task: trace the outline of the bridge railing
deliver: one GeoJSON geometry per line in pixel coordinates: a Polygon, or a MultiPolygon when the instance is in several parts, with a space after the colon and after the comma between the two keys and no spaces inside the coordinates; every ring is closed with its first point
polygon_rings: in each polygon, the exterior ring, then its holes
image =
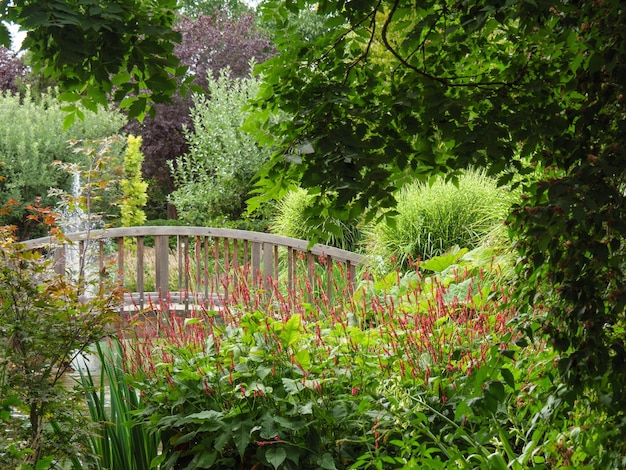
{"type": "Polygon", "coordinates": [[[136,227],[113,228],[66,234],[67,242],[62,243],[50,236],[24,242],[25,249],[44,249],[54,257],[56,272],[63,273],[78,270],[83,275],[90,273],[102,282],[113,275],[120,286],[128,291],[127,299],[141,308],[148,302],[174,295],[186,303],[200,297],[226,299],[243,289],[290,294],[299,291],[310,299],[314,296],[324,296],[328,302],[341,290],[354,291],[358,266],[364,262],[361,255],[329,246],[317,244],[310,247],[307,241],[263,233],[221,228],[170,226],[144,226],[136,227]]]}

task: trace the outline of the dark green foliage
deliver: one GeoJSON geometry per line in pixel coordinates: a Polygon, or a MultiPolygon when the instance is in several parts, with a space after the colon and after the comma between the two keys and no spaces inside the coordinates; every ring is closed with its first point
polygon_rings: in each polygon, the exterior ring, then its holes
{"type": "MultiPolygon", "coordinates": [[[[90,0],[67,2],[63,0],[36,1],[19,0],[4,3],[0,12],[1,18],[17,24],[28,32],[22,47],[29,50],[31,65],[46,76],[56,80],[63,91],[62,98],[70,103],[67,107],[66,126],[72,123],[76,116],[82,119],[82,109],[75,104],[94,110],[99,106],[106,106],[108,98],[112,93],[131,116],[142,118],[151,103],[167,101],[178,89],[178,78],[186,73],[173,52],[175,43],[180,42],[180,34],[171,29],[175,18],[176,0],[101,2],[90,0]]],[[[6,35],[6,28],[1,28],[1,42],[7,46],[10,40],[6,35]]]]}
{"type": "MultiPolygon", "coordinates": [[[[512,179],[516,173],[539,171],[540,179],[525,186],[526,197],[509,220],[520,251],[518,305],[530,304],[538,314],[545,311],[545,330],[561,353],[561,374],[579,395],[593,388],[595,404],[604,408],[620,427],[626,410],[626,347],[624,334],[626,305],[624,172],[626,158],[626,10],[620,0],[577,1],[459,2],[384,0],[380,2],[325,1],[317,7],[320,15],[329,15],[327,33],[308,44],[287,28],[285,36],[276,40],[280,53],[260,68],[266,78],[256,106],[262,117],[260,138],[280,148],[259,179],[263,195],[257,202],[277,196],[294,181],[323,195],[334,194],[334,205],[319,200],[319,217],[351,207],[350,217],[366,212],[372,203],[383,208],[396,204],[391,193],[409,178],[427,180],[440,173],[451,175],[468,166],[486,167],[491,174],[511,171],[503,179],[512,179]],[[277,124],[262,116],[280,111],[293,117],[277,124]]],[[[263,8],[269,19],[285,23],[290,13],[310,9],[312,1],[293,2],[268,1],[263,8]]]]}

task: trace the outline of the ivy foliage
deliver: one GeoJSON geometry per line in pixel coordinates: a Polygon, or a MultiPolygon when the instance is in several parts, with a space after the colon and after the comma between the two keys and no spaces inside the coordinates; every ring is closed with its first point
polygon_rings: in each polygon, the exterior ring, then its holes
{"type": "MultiPolygon", "coordinates": [[[[175,19],[176,0],[129,0],[109,2],[94,0],[67,1],[63,0],[19,0],[11,2],[3,2],[0,11],[0,19],[18,24],[27,34],[22,47],[29,50],[32,66],[49,78],[57,80],[64,93],[60,96],[68,103],[65,125],[69,126],[77,116],[82,118],[83,112],[80,106],[92,110],[105,105],[111,93],[131,117],[143,118],[151,103],[166,102],[178,90],[179,80],[186,73],[174,53],[174,45],[180,41],[180,34],[171,29],[175,19]]],[[[6,46],[11,43],[6,25],[0,28],[0,42],[6,46]]]]}
{"type": "Polygon", "coordinates": [[[320,1],[317,13],[326,16],[326,33],[311,41],[303,40],[289,20],[291,13],[314,9],[313,2],[268,0],[262,7],[266,18],[284,26],[284,35],[277,39],[278,55],[259,67],[266,79],[257,99],[259,139],[279,148],[260,176],[260,203],[282,194],[295,180],[317,197],[316,217],[323,218],[334,213],[347,218],[366,211],[372,206],[394,206],[393,193],[410,177],[425,180],[442,173],[453,179],[467,166],[486,167],[491,174],[504,173],[503,181],[539,168],[540,178],[525,185],[526,200],[517,207],[509,223],[519,241],[521,286],[516,301],[545,311],[544,328],[561,354],[560,369],[576,396],[588,388],[595,389],[596,404],[602,404],[619,423],[626,409],[625,334],[626,287],[624,237],[626,230],[624,171],[626,164],[626,9],[620,0],[571,1],[561,0],[477,1],[404,0],[320,1]],[[276,123],[268,117],[279,111],[293,117],[276,123]]]}

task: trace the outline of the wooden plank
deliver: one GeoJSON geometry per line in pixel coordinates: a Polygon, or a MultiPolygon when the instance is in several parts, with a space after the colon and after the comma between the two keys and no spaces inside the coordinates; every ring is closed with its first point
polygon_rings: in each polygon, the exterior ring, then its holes
{"type": "Polygon", "coordinates": [[[177,247],[176,254],[178,271],[177,290],[180,291],[182,287],[183,283],[182,277],[183,275],[183,251],[182,246],[183,242],[181,240],[183,239],[183,235],[177,235],[177,247]]]}
{"type": "Polygon", "coordinates": [[[183,271],[182,275],[183,277],[183,281],[182,285],[184,292],[188,292],[190,285],[190,278],[191,274],[190,269],[189,244],[189,239],[187,236],[183,236],[181,245],[182,251],[182,257],[183,271]]]}
{"type": "Polygon", "coordinates": [[[251,265],[251,272],[253,284],[257,286],[261,273],[261,244],[257,242],[253,242],[252,245],[251,256],[252,260],[251,265]]]}
{"type": "Polygon", "coordinates": [[[125,238],[121,237],[117,239],[118,248],[117,259],[118,268],[117,277],[118,284],[121,287],[125,286],[124,285],[124,239],[125,238]]]}
{"type": "Polygon", "coordinates": [[[106,271],[105,273],[104,256],[105,258],[104,251],[104,240],[100,239],[98,242],[98,291],[101,296],[103,294],[104,286],[104,282],[106,271]]]}
{"type": "Polygon", "coordinates": [[[232,275],[230,271],[229,248],[229,238],[223,238],[223,253],[224,253],[223,257],[224,261],[224,280],[223,284],[224,290],[224,294],[225,298],[228,298],[229,292],[228,293],[229,288],[228,284],[232,275]]]}
{"type": "Polygon", "coordinates": [[[233,291],[237,291],[238,287],[239,275],[240,275],[239,270],[239,249],[238,240],[233,240],[233,270],[232,268],[233,274],[233,283],[234,281],[233,291]]]}
{"type": "Polygon", "coordinates": [[[271,283],[273,276],[273,250],[274,246],[269,243],[263,243],[263,283],[266,290],[269,291],[272,289],[271,283]]]}
{"type": "Polygon", "coordinates": [[[156,291],[162,296],[166,296],[169,291],[169,242],[168,244],[169,237],[166,235],[155,236],[155,256],[156,260],[155,273],[155,279],[156,291]]]}
{"type": "Polygon", "coordinates": [[[144,258],[145,254],[144,245],[144,236],[138,236],[136,243],[136,254],[137,284],[137,291],[139,295],[139,306],[143,311],[144,305],[144,292],[145,288],[144,283],[144,258]]]}
{"type": "Polygon", "coordinates": [[[204,263],[203,267],[204,277],[204,281],[205,297],[208,298],[210,285],[212,281],[210,280],[209,273],[209,249],[210,251],[209,242],[209,237],[204,237],[204,249],[203,253],[204,257],[204,263]]]}
{"type": "Polygon", "coordinates": [[[310,286],[309,299],[309,303],[313,301],[312,295],[315,290],[315,279],[314,275],[315,271],[315,256],[312,252],[308,252],[306,257],[307,265],[307,279],[310,286]]]}
{"type": "Polygon", "coordinates": [[[54,249],[54,260],[55,258],[54,266],[54,270],[56,274],[61,275],[65,274],[66,264],[66,244],[59,246],[54,249]]]}
{"type": "Polygon", "coordinates": [[[352,263],[348,261],[346,264],[346,271],[348,282],[348,287],[350,294],[353,294],[355,290],[356,274],[356,268],[352,263]]]}
{"type": "MultiPolygon", "coordinates": [[[[117,240],[118,249],[117,258],[118,267],[117,278],[117,282],[119,287],[124,287],[124,238],[120,236],[117,240]]],[[[124,315],[124,309],[122,304],[119,311],[120,317],[124,315]]]]}
{"type": "Polygon", "coordinates": [[[194,292],[202,292],[201,285],[202,277],[202,273],[201,254],[202,248],[201,237],[194,237],[194,256],[196,273],[195,280],[195,287],[194,292]]]}
{"type": "Polygon", "coordinates": [[[288,288],[289,292],[292,293],[295,287],[296,273],[296,253],[294,249],[288,246],[287,252],[288,288]]]}
{"type": "Polygon", "coordinates": [[[220,267],[219,263],[220,251],[220,237],[214,237],[213,240],[214,271],[213,276],[214,283],[213,292],[219,293],[220,289],[220,267]]]}
{"type": "Polygon", "coordinates": [[[329,304],[329,306],[332,301],[333,297],[333,260],[331,256],[327,254],[326,259],[326,274],[327,278],[326,293],[329,304]]]}

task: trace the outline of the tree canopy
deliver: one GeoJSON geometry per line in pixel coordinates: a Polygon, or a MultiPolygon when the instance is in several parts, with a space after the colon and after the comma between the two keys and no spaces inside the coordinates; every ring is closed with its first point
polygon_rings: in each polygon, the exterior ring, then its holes
{"type": "MultiPolygon", "coordinates": [[[[142,118],[152,103],[166,102],[177,90],[185,73],[174,53],[174,45],[180,41],[180,34],[172,29],[175,18],[176,0],[131,0],[108,2],[93,0],[83,0],[68,2],[64,0],[18,0],[11,2],[1,2],[0,19],[19,25],[27,34],[22,47],[31,54],[31,65],[46,76],[56,79],[64,92],[61,97],[68,102],[66,124],[70,125],[76,116],[83,116],[79,103],[85,108],[95,110],[98,105],[105,105],[111,94],[128,110],[129,116],[142,118]]],[[[6,46],[10,45],[10,37],[6,24],[0,23],[0,43],[6,46]]]]}
{"type": "Polygon", "coordinates": [[[490,173],[499,175],[502,183],[520,180],[519,175],[534,173],[523,186],[524,200],[508,220],[520,252],[519,271],[522,281],[516,300],[521,312],[525,303],[544,315],[543,327],[561,353],[560,369],[575,395],[587,387],[595,388],[599,402],[621,417],[626,406],[625,308],[626,300],[624,234],[626,230],[624,170],[626,166],[626,8],[620,0],[569,1],[424,0],[292,1],[269,0],[262,5],[266,20],[283,26],[284,36],[277,38],[278,55],[257,69],[266,78],[256,103],[260,139],[279,149],[260,177],[258,203],[280,194],[297,181],[319,200],[311,215],[322,219],[334,214],[349,218],[364,211],[393,205],[393,192],[409,179],[427,180],[440,173],[454,179],[460,170],[469,166],[486,167],[490,173]],[[325,33],[308,42],[288,20],[293,12],[314,10],[327,17],[325,33]],[[280,111],[292,118],[274,122],[267,117],[280,111]]]}

